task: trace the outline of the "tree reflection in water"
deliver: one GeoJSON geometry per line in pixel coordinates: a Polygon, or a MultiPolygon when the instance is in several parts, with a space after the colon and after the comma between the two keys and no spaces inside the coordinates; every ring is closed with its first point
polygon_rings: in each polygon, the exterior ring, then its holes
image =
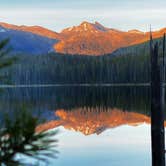
{"type": "MultiPolygon", "coordinates": [[[[34,117],[31,112],[24,108],[21,109],[17,111],[11,117],[8,113],[3,116],[3,121],[1,122],[0,137],[0,163],[1,163],[7,166],[8,165],[22,165],[31,164],[20,160],[17,160],[16,157],[19,153],[21,156],[35,159],[36,162],[40,161],[43,162],[47,162],[48,159],[57,157],[57,155],[58,151],[55,150],[57,145],[57,140],[54,136],[57,134],[57,130],[51,131],[36,132],[36,128],[40,122],[38,118],[34,117]]],[[[34,161],[34,165],[36,164],[34,161]]]]}

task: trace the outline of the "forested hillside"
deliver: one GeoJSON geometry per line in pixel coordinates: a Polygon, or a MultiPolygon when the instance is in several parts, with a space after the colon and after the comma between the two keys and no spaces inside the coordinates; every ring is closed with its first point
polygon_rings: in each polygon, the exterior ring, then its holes
{"type": "Polygon", "coordinates": [[[10,74],[10,83],[15,84],[59,84],[59,83],[63,84],[94,83],[92,84],[99,83],[147,83],[149,80],[149,59],[148,55],[144,54],[137,56],[130,55],[120,56],[114,56],[108,55],[99,57],[72,55],[48,54],[49,55],[29,56],[25,55],[21,55],[17,56],[17,60],[16,64],[11,67],[4,70],[3,72],[6,76],[10,74]]]}
{"type": "Polygon", "coordinates": [[[28,32],[27,32],[16,30],[4,28],[0,26],[0,41],[5,40],[3,39],[9,38],[10,40],[8,44],[8,48],[9,46],[12,50],[12,53],[32,54],[34,55],[41,54],[46,54],[52,52],[54,52],[53,46],[57,41],[57,40],[46,37],[28,32]]]}
{"type": "MultiPolygon", "coordinates": [[[[150,79],[150,69],[149,46],[149,42],[148,42],[130,47],[122,48],[111,54],[103,56],[91,56],[73,55],[54,53],[43,55],[38,55],[34,56],[21,54],[17,56],[16,64],[11,67],[4,70],[3,73],[6,75],[10,75],[10,83],[15,84],[83,84],[88,83],[92,84],[109,83],[149,83],[150,79]]],[[[162,39],[157,39],[160,44],[162,39]]]]}

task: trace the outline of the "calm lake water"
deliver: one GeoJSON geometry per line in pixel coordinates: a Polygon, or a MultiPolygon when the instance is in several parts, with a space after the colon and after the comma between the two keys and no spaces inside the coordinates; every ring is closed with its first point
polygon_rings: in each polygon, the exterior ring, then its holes
{"type": "Polygon", "coordinates": [[[35,87],[33,88],[10,88],[2,89],[0,100],[0,112],[9,111],[11,115],[23,105],[32,110],[35,115],[43,119],[46,119],[46,122],[40,125],[39,129],[59,129],[59,134],[55,137],[59,140],[57,150],[59,151],[58,158],[50,161],[47,165],[54,166],[111,166],[150,166],[151,162],[150,133],[150,112],[149,89],[148,87],[82,87],[45,87],[39,88],[35,87]]]}

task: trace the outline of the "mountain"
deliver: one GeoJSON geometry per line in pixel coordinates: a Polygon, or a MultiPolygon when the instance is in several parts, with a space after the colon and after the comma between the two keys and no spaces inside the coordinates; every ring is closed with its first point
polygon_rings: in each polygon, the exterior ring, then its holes
{"type": "Polygon", "coordinates": [[[11,49],[12,47],[12,53],[18,54],[16,53],[34,54],[46,54],[50,52],[54,52],[53,46],[57,41],[57,40],[46,37],[29,32],[25,32],[25,31],[11,29],[0,26],[0,40],[2,40],[8,38],[10,39],[9,46],[11,49]]]}
{"type": "Polygon", "coordinates": [[[23,26],[25,25],[19,26],[10,24],[2,22],[0,22],[0,26],[4,28],[14,30],[26,32],[30,32],[34,34],[49,38],[54,39],[58,39],[60,38],[59,34],[55,32],[48,29],[44,28],[40,26],[23,26]]]}
{"type": "MultiPolygon", "coordinates": [[[[92,55],[102,55],[111,53],[120,48],[134,45],[138,44],[143,43],[149,40],[149,32],[144,32],[137,30],[136,29],[127,31],[127,32],[109,28],[105,27],[99,23],[98,22],[92,23],[84,22],[77,26],[71,27],[63,30],[60,34],[63,36],[63,40],[62,40],[55,44],[54,49],[55,47],[56,51],[61,53],[68,54],[92,55]]],[[[158,38],[162,36],[166,31],[166,28],[160,29],[162,30],[152,32],[154,38],[158,38]]]]}
{"type": "Polygon", "coordinates": [[[144,35],[145,34],[139,33],[135,33],[125,32],[114,29],[107,28],[96,22],[94,24],[86,22],[84,22],[78,26],[70,28],[64,29],[61,33],[64,37],[64,39],[57,43],[54,48],[59,52],[63,53],[72,54],[96,55],[102,55],[110,53],[119,48],[122,47],[130,45],[133,42],[138,39],[142,39],[144,35]]]}
{"type": "MultiPolygon", "coordinates": [[[[55,32],[39,26],[21,26],[13,25],[5,23],[0,22],[1,31],[1,35],[3,31],[4,36],[10,37],[14,42],[12,42],[14,48],[18,47],[16,50],[20,49],[22,53],[25,49],[22,47],[27,47],[26,52],[33,52],[27,49],[36,49],[40,50],[42,51],[34,51],[36,53],[45,53],[53,50],[53,48],[55,52],[66,54],[90,55],[102,55],[109,54],[115,51],[120,48],[131,46],[143,43],[149,40],[149,32],[143,32],[136,29],[131,30],[127,31],[121,31],[116,29],[108,28],[104,26],[97,22],[91,23],[84,21],[80,25],[67,28],[63,30],[59,33],[55,32]],[[21,34],[22,38],[27,38],[20,43],[20,35],[17,39],[17,34],[21,34]],[[27,37],[28,35],[33,36],[33,40],[37,41],[31,43],[30,39],[26,39],[32,37],[27,37]],[[11,31],[16,35],[10,34],[5,34],[4,30],[11,32],[11,31]],[[24,46],[28,44],[32,43],[31,46],[24,46]],[[44,48],[47,48],[47,50],[41,50],[44,48]],[[15,43],[19,43],[19,47],[15,43]],[[25,35],[26,37],[22,37],[25,35]]],[[[154,38],[159,38],[166,32],[166,28],[156,31],[152,32],[154,38]]]]}

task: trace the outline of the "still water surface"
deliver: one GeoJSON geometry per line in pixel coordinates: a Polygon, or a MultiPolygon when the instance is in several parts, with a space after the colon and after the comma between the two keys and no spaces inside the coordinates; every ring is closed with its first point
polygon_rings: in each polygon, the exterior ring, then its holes
{"type": "Polygon", "coordinates": [[[0,112],[9,111],[11,115],[23,105],[29,108],[37,116],[47,121],[38,127],[38,130],[59,129],[59,134],[55,137],[59,139],[57,150],[59,151],[58,158],[50,161],[47,165],[54,166],[111,166],[150,166],[151,162],[150,135],[150,110],[149,91],[148,87],[78,87],[36,87],[32,88],[15,88],[3,89],[0,98],[0,112]]]}

